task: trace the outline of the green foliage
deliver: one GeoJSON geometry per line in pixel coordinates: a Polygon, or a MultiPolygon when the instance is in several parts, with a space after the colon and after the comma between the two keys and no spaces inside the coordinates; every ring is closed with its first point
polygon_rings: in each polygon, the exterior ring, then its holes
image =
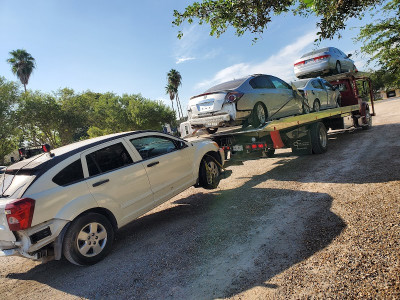
{"type": "Polygon", "coordinates": [[[392,0],[383,7],[383,13],[386,17],[385,19],[379,20],[373,23],[368,24],[361,28],[359,35],[356,40],[361,42],[365,45],[360,49],[363,53],[368,54],[371,58],[368,63],[376,62],[381,67],[381,71],[375,72],[382,78],[375,78],[386,88],[393,88],[400,87],[400,0],[392,0]]]}
{"type": "Polygon", "coordinates": [[[26,86],[28,83],[31,74],[32,74],[33,70],[35,67],[35,60],[26,50],[22,49],[19,49],[12,51],[9,54],[12,56],[6,61],[11,64],[13,74],[14,74],[19,78],[24,87],[26,93],[26,86]]]}
{"type": "Polygon", "coordinates": [[[5,164],[4,157],[13,151],[17,147],[18,143],[18,129],[16,119],[16,109],[18,101],[19,93],[18,85],[16,83],[7,81],[4,77],[0,77],[0,164],[5,164]]]}
{"type": "MultiPolygon", "coordinates": [[[[260,0],[256,1],[250,0],[204,0],[201,2],[195,2],[185,8],[184,12],[174,11],[174,17],[173,24],[179,26],[186,21],[190,24],[196,19],[200,25],[206,23],[210,25],[210,35],[219,37],[223,33],[230,27],[234,28],[238,36],[243,35],[246,31],[252,34],[262,34],[271,20],[272,16],[290,11],[294,14],[299,14],[304,16],[313,15],[321,19],[317,24],[320,30],[318,33],[320,39],[332,38],[345,28],[345,22],[351,18],[362,18],[367,10],[385,1],[381,0],[359,0],[355,1],[335,0],[260,0]]],[[[182,38],[183,34],[180,30],[178,34],[178,38],[182,38]]]]}

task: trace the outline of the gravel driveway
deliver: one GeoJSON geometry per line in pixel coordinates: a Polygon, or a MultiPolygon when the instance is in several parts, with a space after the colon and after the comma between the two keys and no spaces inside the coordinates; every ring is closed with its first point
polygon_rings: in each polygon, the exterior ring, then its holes
{"type": "Polygon", "coordinates": [[[377,114],[371,131],[356,130],[337,133],[329,135],[329,151],[323,155],[293,156],[286,150],[278,151],[276,158],[247,161],[243,165],[229,167],[230,176],[222,180],[218,190],[212,191],[192,188],[120,230],[112,252],[104,261],[89,267],[78,267],[61,260],[42,264],[18,257],[1,258],[0,293],[2,299],[40,299],[109,298],[154,299],[202,299],[225,298],[239,299],[312,298],[400,298],[400,99],[396,99],[375,104],[377,114]]]}

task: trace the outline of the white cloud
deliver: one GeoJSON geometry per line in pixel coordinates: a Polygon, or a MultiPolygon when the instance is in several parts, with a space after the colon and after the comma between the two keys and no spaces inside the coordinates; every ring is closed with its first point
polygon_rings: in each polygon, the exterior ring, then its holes
{"type": "Polygon", "coordinates": [[[196,58],[194,57],[179,57],[181,58],[177,58],[176,64],[179,64],[190,60],[194,60],[196,58]]]}
{"type": "Polygon", "coordinates": [[[265,61],[255,64],[241,62],[223,69],[217,72],[212,79],[208,79],[198,83],[195,87],[197,89],[202,89],[223,82],[253,74],[258,74],[260,73],[274,75],[288,81],[295,79],[294,77],[293,66],[294,61],[302,55],[305,48],[313,43],[316,38],[316,34],[314,31],[306,34],[298,38],[297,40],[281,49],[275,54],[271,56],[265,61]]]}

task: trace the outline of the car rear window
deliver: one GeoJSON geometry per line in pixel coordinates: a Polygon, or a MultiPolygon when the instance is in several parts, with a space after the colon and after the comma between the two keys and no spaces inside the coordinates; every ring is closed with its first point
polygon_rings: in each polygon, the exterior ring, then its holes
{"type": "Polygon", "coordinates": [[[13,196],[15,194],[22,194],[26,189],[35,177],[34,173],[24,170],[24,172],[18,173],[15,171],[10,172],[8,171],[0,175],[0,198],[13,196]]]}
{"type": "Polygon", "coordinates": [[[66,186],[78,181],[82,180],[84,178],[81,160],[79,159],[69,165],[62,170],[52,179],[54,183],[55,183],[62,186],[66,186]]]}
{"type": "Polygon", "coordinates": [[[266,89],[266,88],[270,89],[274,89],[275,87],[272,83],[268,78],[267,76],[257,76],[249,81],[249,83],[252,87],[254,89],[266,89]]]}
{"type": "Polygon", "coordinates": [[[322,49],[318,49],[307,53],[300,57],[303,58],[308,56],[312,56],[318,53],[327,52],[329,52],[329,48],[320,48],[322,49]]]}
{"type": "Polygon", "coordinates": [[[243,78],[235,80],[234,80],[222,83],[214,86],[204,92],[204,93],[208,93],[222,91],[235,89],[237,88],[247,80],[247,78],[243,78]]]}

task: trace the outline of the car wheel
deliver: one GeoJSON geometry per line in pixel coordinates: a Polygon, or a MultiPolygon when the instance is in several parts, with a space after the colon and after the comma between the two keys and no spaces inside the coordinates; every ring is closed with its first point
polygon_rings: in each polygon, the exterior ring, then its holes
{"type": "Polygon", "coordinates": [[[308,101],[304,100],[302,106],[303,114],[307,114],[310,113],[310,107],[308,103],[308,101]]]}
{"type": "Polygon", "coordinates": [[[320,110],[320,103],[318,99],[316,99],[315,101],[314,99],[313,107],[313,111],[315,112],[319,112],[320,110]]]}
{"type": "Polygon", "coordinates": [[[260,102],[258,102],[254,107],[251,116],[251,125],[255,128],[256,128],[262,125],[267,121],[268,115],[267,110],[264,104],[260,102]]]}
{"type": "Polygon", "coordinates": [[[336,74],[340,74],[342,72],[341,65],[339,61],[336,62],[335,72],[336,74]]]}
{"type": "Polygon", "coordinates": [[[327,132],[326,128],[323,123],[319,122],[312,124],[310,127],[311,142],[312,148],[312,152],[315,154],[319,154],[323,153],[327,151],[327,140],[328,142],[327,132]]]}
{"type": "Polygon", "coordinates": [[[336,100],[336,106],[337,108],[341,106],[341,97],[339,94],[339,96],[336,100]]]}
{"type": "Polygon", "coordinates": [[[209,134],[213,134],[217,132],[218,130],[218,128],[206,128],[206,130],[209,134]]]}
{"type": "Polygon", "coordinates": [[[200,165],[199,176],[199,185],[206,189],[216,189],[220,181],[220,168],[217,163],[215,158],[210,155],[206,155],[202,160],[200,165]]]}
{"type": "Polygon", "coordinates": [[[96,213],[89,213],[81,216],[74,220],[69,227],[64,238],[63,245],[63,253],[66,259],[72,263],[78,265],[91,265],[100,261],[110,252],[114,238],[114,230],[109,220],[103,215],[96,213]]]}

